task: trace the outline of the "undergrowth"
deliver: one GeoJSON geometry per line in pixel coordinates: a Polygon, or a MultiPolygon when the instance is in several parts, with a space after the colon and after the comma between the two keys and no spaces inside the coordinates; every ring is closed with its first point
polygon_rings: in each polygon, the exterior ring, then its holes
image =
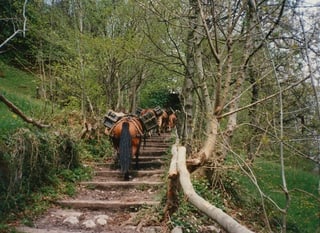
{"type": "Polygon", "coordinates": [[[57,135],[47,132],[43,132],[36,129],[20,128],[11,136],[6,141],[2,141],[0,145],[0,172],[0,198],[5,201],[0,202],[0,217],[2,226],[7,222],[13,221],[16,219],[29,219],[43,211],[52,200],[63,194],[70,195],[74,194],[74,186],[76,181],[90,178],[90,170],[82,166],[80,162],[80,151],[75,141],[70,135],[64,134],[57,135]]]}
{"type": "MultiPolygon", "coordinates": [[[[32,219],[47,209],[53,201],[64,195],[74,195],[77,181],[90,179],[92,170],[82,164],[84,158],[89,157],[94,159],[103,155],[95,155],[97,142],[88,141],[84,142],[78,139],[81,128],[80,115],[76,112],[66,112],[54,106],[48,102],[37,98],[37,81],[35,77],[19,70],[8,66],[0,61],[0,68],[4,75],[0,77],[0,93],[28,117],[45,124],[51,124],[49,128],[39,129],[24,121],[17,115],[9,110],[8,106],[0,102],[0,209],[0,232],[12,232],[17,221],[21,221],[27,225],[32,225],[32,219]]],[[[107,150],[108,144],[106,146],[101,154],[107,150]]]]}
{"type": "MultiPolygon", "coordinates": [[[[36,119],[40,122],[50,121],[50,117],[52,116],[52,112],[49,109],[48,102],[38,99],[37,92],[37,80],[34,76],[27,73],[14,68],[7,65],[0,60],[0,69],[3,74],[0,78],[0,94],[2,95],[27,116],[32,119],[36,119]]],[[[4,139],[18,128],[22,127],[26,127],[28,124],[24,122],[21,118],[14,113],[10,111],[8,107],[4,103],[0,101],[0,133],[1,131],[0,138],[4,139]]]]}
{"type": "MultiPolygon", "coordinates": [[[[279,163],[258,158],[251,168],[264,197],[262,198],[257,188],[238,166],[230,164],[230,160],[226,167],[221,169],[218,174],[220,187],[213,187],[205,178],[199,178],[192,180],[193,186],[196,192],[202,197],[213,205],[228,213],[242,224],[261,233],[266,232],[282,232],[282,216],[281,211],[276,207],[285,208],[285,196],[282,188],[281,171],[279,163]],[[269,230],[267,224],[272,228],[269,230]]],[[[299,169],[294,166],[287,166],[285,170],[288,189],[291,200],[287,215],[286,233],[307,233],[320,232],[319,217],[319,209],[320,203],[318,191],[318,186],[319,178],[311,172],[304,169],[299,169]]],[[[181,226],[184,232],[202,232],[200,227],[207,226],[213,226],[216,224],[197,210],[194,206],[190,204],[181,191],[179,194],[179,208],[170,216],[169,225],[173,228],[177,226],[181,226]]],[[[307,163],[304,167],[308,167],[307,163]]]]}
{"type": "MultiPolygon", "coordinates": [[[[179,207],[176,212],[174,212],[170,218],[170,222],[168,224],[172,227],[170,228],[181,227],[183,230],[183,232],[193,233],[204,232],[204,227],[208,226],[212,226],[216,225],[213,220],[208,217],[202,213],[191,204],[188,201],[184,196],[182,189],[179,193],[179,207]]],[[[224,194],[218,189],[215,190],[211,189],[209,182],[203,178],[193,179],[192,182],[194,188],[197,194],[213,205],[221,209],[224,209],[223,198],[224,194]]]]}

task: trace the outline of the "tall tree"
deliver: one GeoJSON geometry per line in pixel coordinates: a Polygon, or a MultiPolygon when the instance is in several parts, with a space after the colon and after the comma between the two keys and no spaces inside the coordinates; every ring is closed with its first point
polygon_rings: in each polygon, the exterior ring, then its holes
{"type": "MultiPolygon", "coordinates": [[[[248,156],[251,161],[256,154],[263,155],[271,150],[264,145],[272,143],[269,137],[273,137],[279,146],[271,153],[281,154],[282,166],[286,149],[297,154],[303,152],[295,150],[292,143],[284,143],[283,138],[292,134],[286,127],[290,124],[285,111],[294,112],[288,108],[301,109],[299,105],[293,103],[292,96],[305,96],[300,85],[310,77],[306,74],[300,72],[306,67],[303,63],[302,47],[296,43],[304,39],[294,39],[302,29],[292,30],[292,18],[297,19],[297,6],[294,2],[280,1],[262,1],[257,4],[253,1],[205,1],[191,0],[181,2],[163,1],[146,5],[159,19],[167,28],[166,34],[171,39],[170,43],[160,43],[156,44],[163,55],[171,51],[184,55],[175,57],[184,69],[185,78],[182,96],[186,118],[185,137],[184,143],[193,147],[189,151],[196,151],[187,162],[193,166],[204,168],[208,171],[209,178],[217,176],[218,170],[206,169],[222,166],[228,155],[242,149],[240,145],[247,144],[248,138],[255,137],[248,156]],[[197,142],[198,134],[203,142],[200,148],[197,142]],[[173,49],[169,46],[175,44],[183,45],[173,49]],[[179,33],[179,28],[187,29],[185,33],[179,33]],[[184,34],[184,40],[179,36],[184,34]],[[264,153],[260,148],[266,149],[264,153]],[[177,24],[176,18],[180,19],[177,24]],[[197,130],[200,134],[194,133],[197,130]],[[163,44],[167,46],[165,50],[163,44]],[[210,166],[200,166],[205,164],[210,166]]],[[[305,125],[305,117],[295,115],[292,121],[305,125]]],[[[283,173],[283,182],[284,192],[287,197],[285,177],[283,173]]],[[[284,217],[283,231],[287,224],[284,217]]],[[[285,208],[279,211],[285,213],[285,208]]],[[[312,112],[310,117],[314,119],[312,112]]]]}

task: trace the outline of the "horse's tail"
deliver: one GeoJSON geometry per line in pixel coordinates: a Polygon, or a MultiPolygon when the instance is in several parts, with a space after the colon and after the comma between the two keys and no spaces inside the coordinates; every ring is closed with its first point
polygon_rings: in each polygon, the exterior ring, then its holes
{"type": "Polygon", "coordinates": [[[131,161],[131,152],[132,154],[131,145],[131,136],[129,130],[129,124],[128,122],[124,122],[122,125],[121,136],[120,134],[119,151],[119,159],[121,170],[121,172],[125,174],[125,178],[127,178],[128,174],[131,161]]]}

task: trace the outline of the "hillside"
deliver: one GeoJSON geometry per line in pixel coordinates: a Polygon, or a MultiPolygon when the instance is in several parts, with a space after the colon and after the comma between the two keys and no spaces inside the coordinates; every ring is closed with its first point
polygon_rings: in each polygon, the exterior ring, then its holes
{"type": "MultiPolygon", "coordinates": [[[[44,111],[45,107],[45,103],[37,98],[37,83],[38,81],[36,77],[20,70],[16,68],[11,67],[0,61],[0,69],[1,73],[0,80],[0,93],[11,102],[27,115],[32,118],[45,119],[49,114],[44,111]]],[[[26,126],[25,122],[18,117],[17,115],[10,112],[8,107],[1,102],[0,105],[1,116],[0,117],[0,130],[5,133],[10,132],[16,128],[26,126]]]]}
{"type": "MultiPolygon", "coordinates": [[[[83,167],[82,164],[100,161],[112,156],[110,145],[106,142],[107,148],[94,140],[82,141],[75,137],[81,128],[81,124],[65,124],[69,122],[80,122],[76,115],[67,115],[63,109],[54,108],[54,115],[49,104],[38,99],[36,94],[37,86],[37,79],[30,75],[2,63],[1,68],[3,74],[0,78],[0,92],[30,117],[47,122],[54,121],[56,129],[40,130],[26,123],[10,111],[4,104],[0,102],[0,128],[1,132],[0,153],[3,157],[0,162],[1,174],[0,178],[2,182],[0,188],[7,203],[0,205],[3,214],[10,217],[4,218],[5,222],[0,222],[0,230],[9,231],[7,223],[11,226],[16,224],[17,219],[29,225],[34,224],[34,219],[50,207],[50,203],[62,196],[79,195],[75,185],[78,181],[90,178],[91,170],[83,167]],[[16,171],[9,172],[11,177],[2,174],[12,166],[16,166],[24,176],[25,180],[16,180],[12,183],[16,171]],[[11,161],[12,156],[16,156],[17,161],[11,161]],[[26,193],[25,197],[20,193],[26,193]]],[[[241,222],[249,224],[260,232],[268,232],[265,221],[267,215],[269,224],[277,232],[282,216],[273,201],[282,209],[285,205],[285,196],[281,188],[281,169],[276,156],[257,158],[255,162],[248,167],[243,164],[242,170],[237,164],[242,160],[236,156],[230,156],[225,166],[219,169],[219,183],[214,186],[210,186],[207,181],[196,178],[193,181],[197,191],[212,203],[230,213],[241,222]],[[249,178],[244,173],[249,173],[249,178]]],[[[319,230],[318,219],[319,210],[318,185],[318,174],[313,173],[315,164],[300,157],[294,156],[286,159],[286,176],[291,200],[287,215],[287,232],[301,232],[312,233],[319,230]]],[[[209,221],[184,201],[180,201],[180,208],[171,218],[171,227],[182,225],[191,232],[197,231],[199,222],[194,219],[194,215],[204,219],[201,223],[209,221]]]]}

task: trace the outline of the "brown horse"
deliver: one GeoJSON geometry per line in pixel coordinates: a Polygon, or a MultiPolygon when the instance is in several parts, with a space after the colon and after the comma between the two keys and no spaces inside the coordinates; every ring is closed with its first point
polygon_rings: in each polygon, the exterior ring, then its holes
{"type": "Polygon", "coordinates": [[[176,125],[177,121],[177,117],[175,113],[176,112],[172,112],[169,116],[168,127],[168,131],[171,132],[172,130],[176,125]]]}
{"type": "Polygon", "coordinates": [[[136,169],[139,169],[139,153],[141,142],[143,135],[143,128],[139,118],[135,116],[130,115],[126,115],[119,120],[114,124],[110,130],[106,129],[106,133],[111,137],[113,145],[117,152],[117,157],[118,157],[121,170],[121,173],[124,174],[124,179],[129,181],[129,170],[131,162],[131,157],[135,156],[135,161],[136,169]]]}
{"type": "Polygon", "coordinates": [[[169,119],[169,117],[167,111],[163,110],[162,114],[158,117],[159,135],[161,133],[165,133],[167,130],[169,119]]]}

